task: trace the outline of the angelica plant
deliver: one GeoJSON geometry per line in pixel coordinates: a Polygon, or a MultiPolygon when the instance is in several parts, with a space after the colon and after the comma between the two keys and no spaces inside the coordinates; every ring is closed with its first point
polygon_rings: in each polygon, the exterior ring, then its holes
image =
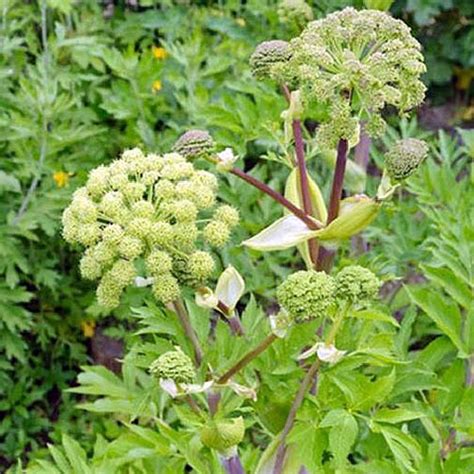
{"type": "MultiPolygon", "coordinates": [[[[155,391],[168,394],[182,413],[181,402],[187,405],[191,413],[183,418],[188,430],[199,435],[199,444],[212,452],[228,474],[245,473],[239,446],[253,422],[265,426],[264,418],[256,406],[275,381],[269,376],[248,370],[272,348],[280,370],[304,371],[291,403],[285,404],[284,415],[256,466],[258,473],[300,472],[300,468],[315,469],[324,462],[307,459],[291,447],[297,416],[309,390],[317,400],[314,415],[320,430],[329,429],[329,441],[323,441],[332,455],[331,466],[342,470],[359,431],[352,409],[366,422],[371,398],[358,399],[347,379],[347,368],[353,368],[355,381],[371,386],[362,366],[370,365],[377,384],[393,387],[395,372],[382,371],[395,363],[391,353],[372,351],[364,345],[369,336],[363,320],[397,325],[389,316],[370,310],[377,302],[381,281],[370,269],[350,264],[333,272],[335,253],[343,243],[366,228],[375,219],[382,206],[425,159],[428,149],[424,142],[411,139],[399,141],[385,155],[385,169],[375,197],[358,194],[343,198],[348,153],[359,141],[362,126],[373,138],[382,135],[385,125],[382,113],[386,106],[396,107],[403,115],[422,101],[425,89],[419,77],[425,70],[420,48],[407,27],[384,12],[349,8],[308,24],[299,36],[290,42],[274,40],[260,44],[250,58],[250,67],[256,78],[276,82],[288,102],[288,109],[282,113],[284,134],[289,151],[280,159],[290,170],[283,194],[236,166],[239,158],[232,149],[220,147],[207,130],[189,130],[177,140],[171,153],[160,156],[135,149],[125,151],[120,159],[92,171],[84,188],[77,190],[63,217],[66,241],[86,247],[80,264],[83,277],[99,281],[96,294],[100,305],[112,309],[120,304],[121,295],[128,285],[151,286],[151,294],[159,306],[173,310],[195,352],[191,358],[184,346],[160,353],[147,366],[154,398],[155,391]],[[216,276],[215,254],[228,243],[232,229],[239,224],[239,210],[225,204],[217,205],[218,178],[205,167],[221,175],[234,175],[272,198],[282,208],[283,216],[242,243],[245,247],[261,252],[297,248],[307,269],[292,272],[275,288],[269,288],[279,306],[266,320],[253,347],[247,347],[248,330],[257,331],[239,316],[239,304],[245,292],[245,278],[231,265],[216,276]],[[315,177],[311,176],[307,166],[304,121],[315,101],[324,104],[328,112],[319,124],[314,138],[320,150],[334,150],[337,154],[330,194],[327,203],[315,177]],[[215,332],[217,317],[224,322],[238,349],[229,362],[215,332]],[[348,437],[341,448],[337,446],[337,431],[348,425],[348,437]],[[187,311],[200,307],[210,319],[191,318],[187,311]],[[327,407],[332,396],[339,397],[339,408],[327,407]],[[293,350],[289,361],[286,357],[285,347],[293,350]],[[203,336],[209,324],[208,340],[203,336]]],[[[385,426],[367,423],[367,429],[382,434],[392,452],[398,435],[385,426]]],[[[304,2],[283,2],[279,12],[294,21],[294,11],[304,2]]],[[[419,461],[415,454],[409,461],[410,468],[419,461]]],[[[380,333],[385,340],[393,333],[380,333]]]]}

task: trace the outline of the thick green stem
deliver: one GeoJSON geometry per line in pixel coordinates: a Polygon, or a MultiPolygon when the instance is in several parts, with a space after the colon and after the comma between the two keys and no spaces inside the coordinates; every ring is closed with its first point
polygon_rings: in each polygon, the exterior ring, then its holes
{"type": "Polygon", "coordinates": [[[326,346],[334,344],[337,333],[343,320],[346,316],[349,309],[350,305],[349,303],[345,303],[343,307],[338,310],[337,314],[329,333],[325,341],[326,346]]]}

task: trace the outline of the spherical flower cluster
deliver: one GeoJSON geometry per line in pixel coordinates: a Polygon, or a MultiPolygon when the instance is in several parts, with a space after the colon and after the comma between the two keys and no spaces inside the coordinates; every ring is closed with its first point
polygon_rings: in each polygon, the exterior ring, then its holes
{"type": "Polygon", "coordinates": [[[336,275],[336,294],[337,298],[353,302],[362,302],[376,298],[381,284],[380,280],[368,269],[357,265],[352,265],[344,268],[336,275]]]}
{"type": "Polygon", "coordinates": [[[277,298],[279,303],[297,323],[303,322],[325,316],[327,312],[334,303],[335,283],[333,278],[324,272],[319,272],[312,270],[307,271],[299,271],[289,276],[277,289],[277,298]]]}
{"type": "MultiPolygon", "coordinates": [[[[367,130],[373,135],[382,134],[385,124],[381,116],[382,109],[388,104],[404,112],[418,105],[424,99],[425,87],[419,77],[426,71],[420,45],[412,36],[409,27],[401,21],[393,18],[387,13],[375,10],[358,10],[348,7],[341,11],[330,14],[326,18],[309,23],[301,35],[291,41],[289,51],[291,58],[286,64],[283,77],[279,79],[295,85],[300,89],[304,101],[314,100],[327,103],[330,107],[327,121],[342,120],[342,136],[346,137],[352,134],[347,129],[347,110],[367,122],[367,130]],[[343,115],[346,119],[341,120],[341,111],[345,111],[343,115]]],[[[334,142],[323,145],[335,146],[334,142]]]]}
{"type": "Polygon", "coordinates": [[[252,73],[257,79],[270,78],[275,79],[281,75],[283,68],[290,58],[291,54],[288,42],[279,40],[274,40],[270,41],[266,41],[259,44],[253,53],[250,58],[250,65],[252,73]]]}
{"type": "Polygon", "coordinates": [[[310,21],[314,18],[312,9],[306,2],[305,0],[283,0],[279,3],[277,12],[279,19],[282,23],[286,24],[291,28],[299,32],[310,21]]]}
{"type": "Polygon", "coordinates": [[[190,160],[206,156],[214,151],[215,147],[215,142],[209,132],[201,130],[189,130],[182,135],[176,142],[173,147],[173,151],[190,160]]]}
{"type": "Polygon", "coordinates": [[[238,223],[238,213],[230,206],[216,206],[217,179],[210,173],[197,169],[182,156],[176,153],[159,156],[154,154],[144,155],[140,149],[136,148],[124,152],[121,158],[106,166],[100,166],[90,173],[86,186],[76,191],[70,205],[63,214],[63,235],[68,242],[85,246],[86,250],[80,264],[81,275],[85,278],[93,280],[100,279],[96,295],[100,304],[108,308],[116,307],[125,288],[133,283],[138,274],[137,269],[144,269],[153,282],[152,292],[159,301],[167,303],[176,299],[180,293],[180,285],[203,286],[214,271],[214,261],[210,253],[197,249],[205,241],[212,246],[220,247],[228,241],[230,229],[238,223]],[[211,213],[212,220],[203,228],[201,221],[211,213]],[[207,216],[199,216],[203,210],[207,216]]]}
{"type": "Polygon", "coordinates": [[[158,357],[150,366],[149,372],[158,379],[171,380],[177,383],[191,383],[194,379],[196,375],[192,360],[187,355],[183,353],[181,349],[177,348],[176,350],[167,352],[158,357]]]}
{"type": "Polygon", "coordinates": [[[385,168],[392,181],[401,181],[407,178],[416,171],[416,170],[424,160],[428,153],[428,145],[422,140],[410,138],[406,139],[400,140],[389,150],[384,159],[385,163],[385,168]]]}

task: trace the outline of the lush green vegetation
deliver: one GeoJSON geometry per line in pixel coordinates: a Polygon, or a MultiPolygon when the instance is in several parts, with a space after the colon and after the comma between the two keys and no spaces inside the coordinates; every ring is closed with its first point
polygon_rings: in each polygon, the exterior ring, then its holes
{"type": "MultiPolygon", "coordinates": [[[[269,473],[278,456],[285,473],[309,472],[432,473],[469,473],[474,467],[473,183],[474,133],[468,129],[473,118],[472,87],[474,60],[473,4],[470,0],[330,1],[181,1],[0,0],[1,55],[0,110],[1,150],[0,191],[0,471],[43,473],[99,473],[243,472],[269,473]],[[216,265],[211,278],[190,284],[185,274],[180,281],[183,305],[198,340],[194,342],[175,314],[184,308],[167,305],[157,289],[129,287],[113,310],[96,301],[96,283],[81,278],[79,267],[84,247],[64,242],[61,217],[75,191],[86,184],[90,170],[111,163],[125,151],[139,147],[144,153],[169,154],[179,136],[188,129],[210,130],[214,144],[193,166],[217,175],[217,200],[238,210],[241,219],[224,246],[210,247],[199,240],[181,253],[208,250],[216,265]],[[249,60],[260,42],[275,39],[288,41],[300,35],[310,19],[321,19],[346,7],[387,9],[408,24],[421,44],[427,71],[421,78],[427,87],[425,103],[401,118],[397,113],[400,100],[383,94],[385,129],[378,120],[376,105],[364,108],[364,100],[376,100],[375,89],[361,88],[341,119],[330,106],[336,96],[345,108],[345,93],[323,100],[311,88],[314,77],[295,73],[308,52],[293,56],[292,71],[273,70],[269,80],[253,76],[249,60]],[[231,165],[255,177],[325,224],[326,207],[338,214],[339,198],[331,199],[337,146],[347,139],[350,149],[342,188],[357,211],[342,232],[341,227],[298,240],[298,248],[276,244],[277,251],[267,252],[268,243],[250,239],[279,219],[294,215],[230,170],[231,165]],[[345,267],[361,266],[382,283],[379,295],[349,303],[340,294],[320,318],[308,317],[298,303],[292,324],[278,332],[274,318],[280,302],[289,312],[288,277],[315,265],[337,278],[345,267]],[[218,381],[213,389],[172,399],[160,385],[163,369],[149,370],[154,360],[178,346],[196,363],[196,343],[201,347],[204,362],[184,382],[218,381]],[[402,183],[385,181],[378,200],[366,201],[358,195],[375,196],[395,144],[408,139],[425,140],[430,152],[417,171],[402,183]],[[216,285],[230,265],[241,275],[246,284],[233,308],[213,310],[212,291],[204,292],[203,283],[221,297],[216,285]],[[311,213],[306,209],[294,147],[303,143],[310,180],[311,213]],[[250,349],[261,348],[262,340],[269,345],[231,378],[224,376],[250,349]],[[307,375],[311,386],[283,435],[297,393],[307,375]],[[342,351],[297,357],[321,341],[342,351]],[[335,258],[314,259],[314,243],[333,249],[335,258]],[[278,84],[285,81],[304,96],[293,95],[288,104],[278,84]],[[370,139],[358,126],[371,123],[380,133],[370,139]],[[227,157],[236,163],[214,165],[227,157]],[[300,123],[301,141],[293,126],[300,123]]],[[[412,94],[405,75],[397,87],[412,94]]],[[[231,271],[224,274],[239,287],[239,278],[231,271]]],[[[222,237],[221,227],[217,237],[208,229],[208,243],[222,237]]],[[[211,219],[207,209],[199,219],[211,219]]]]}

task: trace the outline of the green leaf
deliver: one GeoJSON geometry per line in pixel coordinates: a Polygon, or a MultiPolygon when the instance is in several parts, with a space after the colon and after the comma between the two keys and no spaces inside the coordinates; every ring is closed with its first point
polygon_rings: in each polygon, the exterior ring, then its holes
{"type": "Polygon", "coordinates": [[[352,317],[360,319],[368,320],[381,321],[389,323],[397,327],[399,327],[398,323],[392,316],[377,310],[373,309],[368,309],[366,310],[352,311],[348,314],[352,317]]]}
{"type": "Polygon", "coordinates": [[[374,415],[373,419],[378,422],[382,422],[386,423],[395,424],[404,422],[420,418],[426,416],[424,413],[415,411],[409,409],[403,408],[396,408],[392,409],[388,408],[382,408],[374,415]]]}
{"type": "Polygon", "coordinates": [[[373,427],[382,434],[394,457],[396,463],[402,470],[404,469],[410,472],[418,472],[416,468],[421,460],[421,450],[417,441],[411,436],[404,433],[399,429],[384,425],[374,425],[373,427]]]}
{"type": "Polygon", "coordinates": [[[64,434],[62,438],[62,443],[66,454],[72,467],[75,474],[92,474],[92,470],[88,467],[86,462],[87,458],[85,451],[82,448],[77,441],[74,440],[65,434],[64,434]]]}
{"type": "Polygon", "coordinates": [[[428,278],[438,284],[442,288],[456,301],[462,306],[466,308],[470,308],[473,302],[473,296],[472,291],[467,284],[448,268],[443,268],[426,265],[421,265],[421,267],[428,278]]]}
{"type": "Polygon", "coordinates": [[[0,170],[0,194],[4,192],[13,192],[17,193],[21,192],[20,181],[12,175],[0,170]]]}
{"type": "Polygon", "coordinates": [[[428,288],[405,288],[414,303],[422,309],[425,313],[437,326],[442,332],[448,336],[461,353],[466,353],[465,348],[461,338],[461,314],[458,307],[449,302],[449,299],[442,296],[436,291],[432,291],[428,288]]]}
{"type": "Polygon", "coordinates": [[[357,437],[358,431],[358,425],[353,415],[342,409],[337,409],[329,412],[321,422],[319,427],[330,427],[329,434],[329,449],[334,456],[335,465],[340,468],[344,466],[347,462],[347,458],[357,437]]]}

